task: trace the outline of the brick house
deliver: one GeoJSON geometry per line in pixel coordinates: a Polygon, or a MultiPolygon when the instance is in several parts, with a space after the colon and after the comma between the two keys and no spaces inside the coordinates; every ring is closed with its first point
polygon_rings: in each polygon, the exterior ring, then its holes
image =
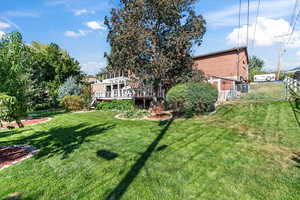
{"type": "Polygon", "coordinates": [[[236,96],[236,92],[243,92],[248,90],[244,89],[248,80],[248,63],[249,61],[248,56],[247,47],[238,47],[240,48],[235,48],[206,54],[194,57],[194,69],[198,69],[203,71],[207,77],[209,82],[216,86],[219,92],[219,101],[225,101],[236,96]]]}

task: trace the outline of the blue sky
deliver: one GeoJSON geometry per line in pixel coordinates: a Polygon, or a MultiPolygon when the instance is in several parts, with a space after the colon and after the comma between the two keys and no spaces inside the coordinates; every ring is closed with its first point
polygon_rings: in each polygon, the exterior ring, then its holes
{"type": "MultiPolygon", "coordinates": [[[[106,40],[106,30],[103,24],[104,17],[108,15],[111,9],[118,6],[118,0],[11,0],[1,4],[0,11],[0,35],[15,30],[20,31],[23,35],[25,42],[29,43],[33,41],[38,41],[44,43],[55,42],[65,49],[81,63],[82,69],[85,73],[93,74],[97,73],[101,67],[105,66],[106,62],[103,53],[109,51],[109,46],[106,40]]],[[[250,40],[249,51],[249,55],[256,55],[265,60],[267,70],[276,69],[278,58],[278,53],[281,46],[289,37],[287,34],[291,32],[291,25],[289,24],[293,10],[294,5],[296,0],[261,0],[260,14],[256,24],[256,33],[254,38],[254,33],[258,0],[250,0],[250,19],[249,36],[250,40]]],[[[199,47],[194,47],[194,55],[216,51],[234,47],[245,44],[247,15],[247,1],[243,0],[241,16],[242,27],[239,29],[238,24],[238,4],[239,0],[200,0],[194,5],[197,13],[202,14],[207,21],[207,31],[204,38],[203,44],[199,47]],[[240,36],[240,41],[237,40],[239,34],[240,36]]],[[[295,30],[288,45],[285,45],[286,51],[283,57],[283,68],[286,69],[292,68],[300,65],[300,35],[300,22],[295,26],[295,30]]]]}

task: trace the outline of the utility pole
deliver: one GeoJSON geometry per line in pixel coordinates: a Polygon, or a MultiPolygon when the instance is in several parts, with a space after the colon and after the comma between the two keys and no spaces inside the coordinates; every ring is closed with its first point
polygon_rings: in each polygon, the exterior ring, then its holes
{"type": "MultiPolygon", "coordinates": [[[[282,66],[282,58],[284,54],[286,51],[285,45],[283,44],[282,44],[279,49],[278,57],[277,70],[276,76],[276,80],[279,80],[282,66]]],[[[278,37],[285,37],[291,35],[289,34],[282,34],[284,35],[275,36],[278,37]]]]}
{"type": "Polygon", "coordinates": [[[283,48],[284,47],[280,47],[279,49],[278,60],[277,67],[276,80],[279,80],[281,68],[282,62],[283,48]]]}

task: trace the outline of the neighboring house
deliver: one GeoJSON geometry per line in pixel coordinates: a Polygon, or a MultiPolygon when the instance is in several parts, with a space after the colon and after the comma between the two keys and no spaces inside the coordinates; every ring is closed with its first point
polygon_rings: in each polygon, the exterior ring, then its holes
{"type": "Polygon", "coordinates": [[[88,75],[85,79],[85,83],[88,84],[93,84],[97,82],[97,78],[94,76],[89,75],[89,77],[88,75]]]}
{"type": "Polygon", "coordinates": [[[153,87],[149,86],[140,87],[138,83],[132,80],[133,74],[121,71],[115,72],[106,72],[99,75],[97,82],[91,85],[92,92],[93,96],[93,103],[96,101],[124,100],[129,99],[135,100],[136,103],[140,105],[149,106],[150,103],[154,96],[159,97],[164,97],[164,90],[160,89],[154,93],[153,87]]]}
{"type": "MultiPolygon", "coordinates": [[[[240,87],[242,83],[246,83],[248,79],[248,55],[246,47],[241,47],[239,48],[231,49],[207,54],[194,57],[194,69],[198,69],[203,71],[207,77],[208,81],[217,87],[219,91],[219,101],[225,101],[236,96],[237,92],[242,91],[242,87],[240,87]]],[[[154,94],[153,88],[151,86],[145,87],[141,87],[136,83],[132,81],[133,74],[125,73],[121,70],[116,72],[107,72],[98,76],[96,83],[92,84],[93,102],[97,101],[114,100],[133,99],[139,104],[148,104],[154,96],[164,97],[165,93],[161,88],[154,94]]]]}
{"type": "Polygon", "coordinates": [[[203,71],[208,78],[208,81],[217,87],[219,92],[219,101],[226,101],[236,96],[238,92],[247,92],[248,70],[248,63],[249,61],[248,56],[247,47],[241,47],[239,48],[235,48],[202,55],[194,57],[194,69],[198,69],[203,71]]]}

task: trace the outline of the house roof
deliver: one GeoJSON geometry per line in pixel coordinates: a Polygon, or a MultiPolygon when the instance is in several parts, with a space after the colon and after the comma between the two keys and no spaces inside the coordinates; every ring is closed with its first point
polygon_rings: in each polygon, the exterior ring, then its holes
{"type": "Polygon", "coordinates": [[[246,53],[247,61],[249,62],[247,47],[245,46],[241,46],[243,47],[240,47],[224,50],[213,52],[197,56],[193,57],[193,59],[198,59],[207,57],[216,56],[222,54],[236,51],[237,52],[245,51],[246,53]]]}

